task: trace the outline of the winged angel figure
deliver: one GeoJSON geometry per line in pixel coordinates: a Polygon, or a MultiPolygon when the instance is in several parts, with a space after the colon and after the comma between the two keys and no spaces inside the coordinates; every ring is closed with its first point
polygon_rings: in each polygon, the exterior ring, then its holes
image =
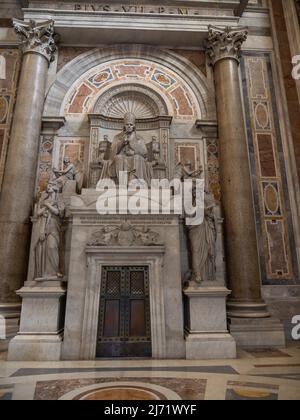
{"type": "Polygon", "coordinates": [[[58,40],[58,35],[54,34],[54,21],[50,20],[44,21],[39,23],[33,20],[31,20],[27,23],[17,19],[14,19],[13,21],[16,33],[20,36],[23,45],[28,49],[33,49],[40,48],[51,57],[52,62],[54,58],[53,55],[56,50],[56,43],[58,40]]]}

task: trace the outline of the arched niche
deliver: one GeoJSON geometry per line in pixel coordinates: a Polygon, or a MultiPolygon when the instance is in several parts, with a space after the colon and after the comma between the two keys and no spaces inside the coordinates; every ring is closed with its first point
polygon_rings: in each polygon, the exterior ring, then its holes
{"type": "MultiPolygon", "coordinates": [[[[163,72],[162,76],[158,73],[158,81],[163,79],[164,75],[174,75],[178,85],[178,89],[182,88],[184,95],[186,91],[191,97],[195,103],[195,115],[191,115],[191,118],[205,120],[216,120],[216,114],[213,83],[199,69],[186,59],[168,50],[161,50],[150,46],[134,45],[122,45],[120,46],[110,47],[92,50],[80,55],[64,66],[57,76],[47,95],[44,110],[44,116],[65,116],[65,108],[66,102],[71,95],[76,93],[76,88],[89,76],[93,77],[93,71],[109,68],[112,63],[122,62],[130,60],[134,60],[145,64],[149,63],[163,72]]],[[[163,89],[155,79],[155,74],[152,79],[147,81],[163,91],[163,89]]],[[[100,93],[102,86],[100,90],[95,89],[91,102],[91,104],[100,93]]],[[[167,96],[170,92],[168,85],[164,92],[167,96]]],[[[95,86],[91,86],[88,80],[88,88],[93,90],[95,86]]],[[[109,84],[113,84],[114,80],[108,80],[109,84]]],[[[140,83],[145,83],[145,80],[140,79],[140,83]]],[[[178,90],[175,95],[183,93],[178,90]]],[[[91,108],[90,110],[84,112],[91,112],[91,108]]]]}
{"type": "Polygon", "coordinates": [[[122,83],[111,88],[107,91],[101,94],[97,99],[93,108],[93,114],[101,114],[107,117],[120,119],[125,113],[129,112],[134,113],[137,119],[142,119],[153,118],[164,115],[170,115],[170,108],[160,94],[149,88],[141,84],[131,83],[122,83]]]}
{"type": "MultiPolygon", "coordinates": [[[[113,101],[133,102],[139,114],[137,123],[138,130],[144,130],[143,134],[147,141],[154,135],[160,139],[163,157],[169,169],[169,176],[172,177],[172,170],[179,160],[192,160],[196,169],[205,163],[205,142],[203,138],[203,132],[196,127],[195,121],[208,122],[216,120],[215,98],[212,80],[204,75],[198,68],[185,58],[171,51],[148,46],[136,45],[123,45],[91,50],[80,55],[64,66],[58,73],[45,99],[44,118],[66,118],[66,124],[54,138],[53,155],[45,162],[41,159],[39,173],[47,175],[44,167],[51,165],[55,167],[61,167],[64,155],[72,154],[83,161],[86,174],[95,149],[91,141],[102,141],[106,128],[118,130],[122,130],[122,120],[117,118],[119,112],[113,101]],[[193,111],[183,116],[176,112],[177,108],[188,102],[187,96],[193,100],[193,111]],[[79,112],[69,112],[68,108],[77,95],[81,102],[79,112]],[[138,64],[143,72],[134,77],[128,72],[128,77],[123,76],[132,63],[135,67],[135,72],[139,73],[138,64]],[[178,99],[174,98],[178,92],[183,94],[178,99]],[[84,91],[91,89],[90,95],[84,91]],[[91,118],[96,112],[97,118],[91,118]],[[173,126],[170,131],[170,120],[173,126]]],[[[111,132],[110,140],[114,137],[111,132]]]]}
{"type": "Polygon", "coordinates": [[[98,164],[100,155],[99,156],[100,145],[104,142],[108,142],[112,143],[115,136],[122,131],[124,124],[123,118],[126,113],[133,113],[136,117],[136,129],[141,134],[144,139],[146,144],[155,143],[159,143],[160,157],[161,165],[156,166],[156,178],[164,178],[169,175],[171,166],[169,138],[170,127],[173,117],[169,115],[170,105],[166,103],[162,95],[149,87],[135,83],[126,83],[117,85],[100,94],[93,106],[93,112],[89,114],[90,130],[88,187],[95,188],[100,177],[101,171],[98,164]]]}

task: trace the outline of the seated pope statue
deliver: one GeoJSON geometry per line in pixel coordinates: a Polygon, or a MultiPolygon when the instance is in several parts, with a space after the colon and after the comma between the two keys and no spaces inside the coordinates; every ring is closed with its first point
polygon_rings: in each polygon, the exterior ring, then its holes
{"type": "Polygon", "coordinates": [[[102,180],[109,178],[119,180],[119,172],[127,172],[129,181],[135,179],[144,180],[149,186],[153,177],[153,164],[147,161],[148,155],[148,150],[144,139],[136,133],[135,116],[131,113],[126,113],[124,119],[124,125],[123,132],[115,136],[110,149],[109,158],[107,161],[102,161],[103,167],[100,179],[102,180]]]}

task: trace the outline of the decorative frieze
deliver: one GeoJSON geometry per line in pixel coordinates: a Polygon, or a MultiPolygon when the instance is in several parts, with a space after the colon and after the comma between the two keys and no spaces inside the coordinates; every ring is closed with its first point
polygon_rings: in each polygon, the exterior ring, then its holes
{"type": "Polygon", "coordinates": [[[98,247],[103,246],[150,246],[161,245],[159,234],[150,229],[145,226],[141,227],[134,226],[126,222],[119,226],[105,226],[100,230],[93,233],[92,237],[87,245],[90,246],[94,246],[98,247]]]}

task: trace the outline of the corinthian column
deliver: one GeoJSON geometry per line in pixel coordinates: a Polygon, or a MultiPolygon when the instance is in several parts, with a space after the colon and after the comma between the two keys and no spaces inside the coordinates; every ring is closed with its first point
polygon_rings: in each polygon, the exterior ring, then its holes
{"type": "Polygon", "coordinates": [[[238,318],[261,318],[270,317],[261,295],[261,285],[253,201],[249,160],[245,129],[239,74],[239,59],[242,44],[246,41],[248,33],[247,28],[219,28],[210,26],[207,44],[207,53],[214,68],[219,134],[221,185],[222,189],[222,202],[224,210],[226,229],[226,251],[229,288],[233,291],[227,305],[229,317],[238,318]]]}
{"type": "Polygon", "coordinates": [[[56,48],[54,37],[54,21],[38,23],[31,20],[28,24],[18,20],[14,20],[14,27],[22,42],[23,56],[23,62],[19,84],[16,104],[2,190],[0,200],[0,340],[8,339],[13,335],[15,323],[20,307],[15,291],[20,288],[26,277],[28,259],[30,232],[30,225],[29,220],[33,202],[40,132],[48,68],[56,48]]]}

